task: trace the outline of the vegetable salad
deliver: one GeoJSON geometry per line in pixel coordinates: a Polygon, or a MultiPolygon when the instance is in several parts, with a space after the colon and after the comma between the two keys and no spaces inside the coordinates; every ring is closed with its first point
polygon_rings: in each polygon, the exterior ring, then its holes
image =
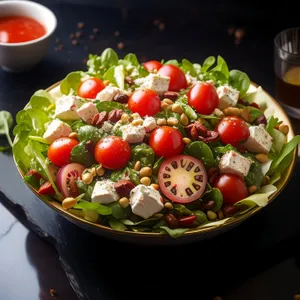
{"type": "Polygon", "coordinates": [[[300,135],[287,142],[288,126],[268,112],[261,87],[253,89],[247,74],[238,70],[230,70],[222,57],[208,57],[201,65],[188,60],[150,61],[140,64],[135,54],[130,53],[120,59],[113,49],[107,48],[99,55],[90,55],[87,64],[87,70],[69,73],[53,91],[39,90],[34,93],[26,107],[17,114],[13,133],[16,137],[13,149],[15,160],[24,175],[24,181],[45,198],[60,201],[64,209],[91,222],[98,223],[118,231],[150,232],[168,234],[175,238],[195,228],[220,224],[237,215],[268,203],[268,197],[277,190],[276,183],[293,159],[293,151],[300,141],[300,135]]]}

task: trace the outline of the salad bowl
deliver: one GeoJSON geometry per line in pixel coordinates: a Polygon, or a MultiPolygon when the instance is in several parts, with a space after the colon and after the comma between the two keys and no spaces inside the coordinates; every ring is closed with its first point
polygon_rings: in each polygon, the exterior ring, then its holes
{"type": "MultiPolygon", "coordinates": [[[[107,238],[124,242],[129,242],[138,244],[165,245],[181,244],[199,241],[214,237],[237,226],[257,213],[277,197],[284,189],[292,176],[297,157],[297,148],[300,141],[298,136],[295,136],[290,120],[283,109],[277,101],[260,86],[250,80],[242,100],[251,103],[263,110],[263,114],[268,122],[266,126],[271,122],[280,122],[277,124],[285,124],[289,130],[284,133],[285,137],[282,147],[277,153],[277,157],[269,155],[269,159],[261,164],[262,174],[260,189],[248,194],[240,200],[228,206],[238,208],[233,214],[219,214],[226,193],[223,194],[221,205],[218,210],[204,209],[200,216],[205,212],[205,221],[195,226],[184,226],[177,228],[167,227],[165,222],[166,214],[158,212],[149,216],[142,217],[141,212],[138,218],[127,219],[123,216],[118,216],[116,222],[100,222],[103,213],[103,220],[111,220],[110,216],[111,212],[103,212],[99,207],[110,205],[105,203],[99,204],[84,200],[84,192],[77,192],[76,197],[57,196],[60,191],[64,194],[63,186],[58,182],[58,193],[56,191],[41,193],[41,184],[46,182],[40,178],[38,189],[32,179],[36,179],[36,171],[51,164],[51,156],[46,157],[49,145],[53,143],[45,140],[45,127],[42,134],[38,136],[29,126],[33,123],[24,112],[31,109],[31,118],[36,118],[36,124],[42,120],[39,116],[34,115],[36,109],[41,109],[40,115],[46,114],[57,105],[43,98],[48,97],[55,100],[65,96],[61,94],[67,84],[67,80],[73,77],[79,84],[76,75],[80,74],[82,83],[87,78],[91,78],[94,57],[90,56],[89,71],[70,74],[61,81],[54,84],[46,89],[36,92],[25,107],[17,116],[17,124],[14,130],[15,137],[13,151],[13,156],[18,170],[25,183],[34,194],[46,205],[71,222],[84,229],[107,238]],[[161,222],[162,226],[157,229],[150,229],[146,227],[134,227],[139,221],[141,225],[161,222]],[[32,150],[32,146],[23,143],[23,135],[26,135],[26,143],[28,143],[28,138],[34,142],[38,150],[32,150]],[[31,158],[31,162],[25,162],[27,155],[32,156],[31,150],[35,158],[31,158]],[[20,147],[25,151],[24,157],[20,153],[20,147]],[[269,182],[262,183],[263,179],[269,182]],[[73,204],[67,205],[73,200],[73,204]],[[147,219],[151,223],[146,223],[147,219]]],[[[164,203],[169,202],[186,216],[192,217],[203,203],[198,205],[195,211],[190,201],[187,205],[169,199],[167,194],[162,193],[164,203]]],[[[57,183],[55,177],[61,171],[56,169],[53,176],[53,172],[46,172],[46,176],[52,176],[53,183],[57,183]]],[[[208,178],[206,189],[216,187],[208,178]]],[[[131,195],[129,207],[134,208],[131,195]]],[[[205,118],[213,114],[198,114],[205,118]]],[[[122,207],[120,196],[117,201],[122,207]]],[[[162,212],[167,208],[166,203],[162,210],[162,212]]],[[[211,84],[211,78],[205,80],[211,84]]],[[[207,167],[205,159],[205,169],[212,169],[207,167]]],[[[70,95],[72,90],[66,91],[70,95]]],[[[69,124],[75,120],[68,120],[69,124]]],[[[272,136],[274,141],[277,136],[272,136]]],[[[90,98],[88,102],[94,102],[90,98]]],[[[83,170],[82,179],[85,173],[83,170]]]]}

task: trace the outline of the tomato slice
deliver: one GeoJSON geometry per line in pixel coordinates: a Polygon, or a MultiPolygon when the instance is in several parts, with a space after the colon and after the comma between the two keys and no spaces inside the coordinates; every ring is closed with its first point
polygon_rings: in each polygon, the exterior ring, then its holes
{"type": "Polygon", "coordinates": [[[180,203],[188,203],[192,202],[201,197],[204,192],[206,188],[207,180],[207,174],[203,163],[199,160],[191,156],[185,155],[178,155],[165,160],[162,164],[159,170],[158,176],[158,180],[159,186],[162,192],[166,197],[172,201],[180,203]]]}

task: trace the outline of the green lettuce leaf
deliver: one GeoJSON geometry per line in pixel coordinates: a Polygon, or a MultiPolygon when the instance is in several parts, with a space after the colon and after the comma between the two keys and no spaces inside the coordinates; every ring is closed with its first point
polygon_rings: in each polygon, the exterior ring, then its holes
{"type": "Polygon", "coordinates": [[[100,204],[100,203],[85,201],[87,200],[80,199],[74,207],[74,209],[89,210],[95,210],[98,214],[103,215],[111,215],[112,213],[112,212],[111,208],[100,204]]]}
{"type": "Polygon", "coordinates": [[[64,78],[60,84],[60,89],[61,93],[67,95],[72,92],[73,93],[77,93],[77,90],[80,84],[84,77],[88,77],[86,76],[88,75],[81,71],[77,71],[69,73],[65,78],[64,78]]]}
{"type": "Polygon", "coordinates": [[[238,70],[231,70],[229,73],[229,82],[228,80],[229,85],[230,85],[236,89],[240,92],[240,97],[242,97],[245,95],[249,88],[250,84],[250,80],[247,74],[238,70]]]}
{"type": "Polygon", "coordinates": [[[182,228],[170,229],[169,227],[165,226],[160,226],[161,230],[162,229],[167,233],[173,238],[177,238],[181,236],[187,231],[190,229],[186,228],[182,228]]]}

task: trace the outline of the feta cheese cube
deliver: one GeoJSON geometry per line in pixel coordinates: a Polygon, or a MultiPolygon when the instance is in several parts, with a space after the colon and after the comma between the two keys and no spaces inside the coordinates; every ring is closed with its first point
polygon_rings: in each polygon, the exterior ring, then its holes
{"type": "Polygon", "coordinates": [[[164,208],[164,206],[162,202],[162,198],[159,192],[152,187],[151,186],[147,186],[140,184],[130,191],[130,202],[131,208],[133,213],[145,219],[149,218],[150,217],[154,214],[159,212],[160,211],[164,208]]]}
{"type": "Polygon", "coordinates": [[[63,137],[68,137],[69,135],[72,131],[71,127],[69,125],[58,119],[55,119],[49,124],[43,136],[43,137],[51,143],[55,140],[60,138],[63,137]]]}
{"type": "Polygon", "coordinates": [[[229,151],[221,157],[219,164],[220,173],[234,174],[243,177],[247,176],[248,173],[251,165],[251,163],[250,159],[244,157],[238,153],[234,151],[229,151]]]}
{"type": "Polygon", "coordinates": [[[120,128],[122,132],[122,138],[129,143],[138,143],[142,142],[144,138],[146,133],[144,127],[141,125],[135,126],[131,124],[128,124],[121,127],[120,128]]]}
{"type": "Polygon", "coordinates": [[[88,102],[84,104],[78,109],[77,108],[77,112],[80,118],[85,122],[89,124],[91,124],[91,122],[93,118],[97,113],[98,115],[98,109],[97,109],[95,104],[91,102],[88,102]]]}
{"type": "Polygon", "coordinates": [[[56,103],[55,116],[56,117],[63,120],[76,120],[80,119],[80,118],[77,112],[77,109],[81,107],[82,103],[82,102],[79,98],[75,96],[69,95],[67,96],[65,95],[57,99],[56,103]]]}
{"type": "Polygon", "coordinates": [[[239,91],[229,86],[221,86],[217,88],[217,93],[219,97],[219,104],[218,108],[222,110],[230,106],[236,106],[237,103],[239,98],[239,91]]]}
{"type": "Polygon", "coordinates": [[[150,132],[156,128],[157,127],[155,119],[152,117],[146,117],[143,122],[143,126],[144,126],[146,132],[150,132]]]}
{"type": "Polygon", "coordinates": [[[114,187],[114,182],[113,182],[109,180],[104,180],[102,181],[97,181],[95,185],[92,193],[91,200],[92,202],[96,202],[102,204],[111,203],[116,201],[120,198],[114,187]]]}
{"type": "Polygon", "coordinates": [[[262,125],[256,126],[251,126],[249,127],[250,135],[246,142],[244,144],[248,151],[255,153],[261,153],[268,154],[272,146],[272,143],[273,139],[267,131],[265,130],[264,125],[260,124],[262,125]]]}
{"type": "Polygon", "coordinates": [[[112,101],[116,95],[120,93],[122,91],[118,88],[113,86],[106,86],[104,89],[97,94],[96,99],[97,99],[101,101],[112,101]]]}
{"type": "Polygon", "coordinates": [[[142,85],[140,86],[143,88],[150,89],[154,91],[158,94],[161,95],[169,89],[170,77],[158,75],[159,74],[151,74],[146,77],[142,85]]]}
{"type": "Polygon", "coordinates": [[[104,122],[101,128],[107,133],[110,133],[112,130],[114,126],[108,121],[104,121],[104,122]]]}

